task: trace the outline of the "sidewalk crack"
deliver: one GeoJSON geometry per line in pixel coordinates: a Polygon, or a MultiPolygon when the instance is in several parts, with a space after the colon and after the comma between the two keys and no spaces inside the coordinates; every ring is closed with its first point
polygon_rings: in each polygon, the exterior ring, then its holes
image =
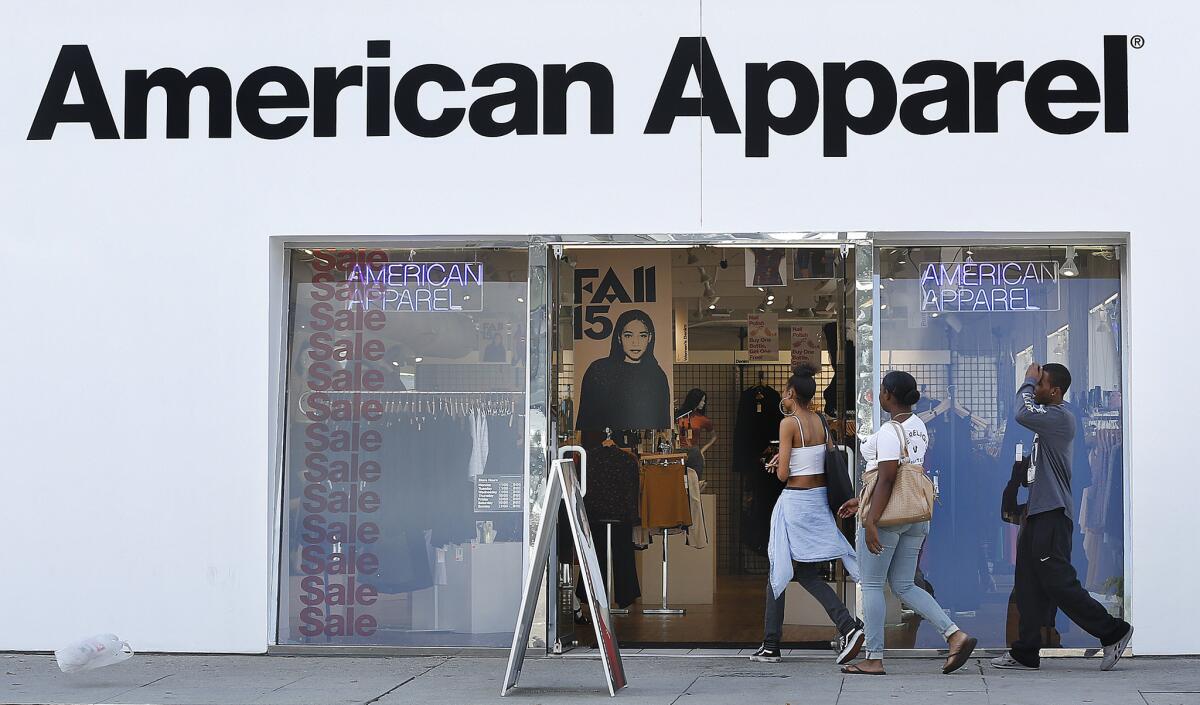
{"type": "Polygon", "coordinates": [[[159,682],[173,676],[175,674],[169,674],[159,678],[137,687],[140,688],[144,688],[159,682]]]}
{"type": "Polygon", "coordinates": [[[110,702],[136,690],[147,687],[173,676],[173,673],[165,675],[146,683],[120,692],[97,702],[110,702]]]}
{"type": "Polygon", "coordinates": [[[450,658],[446,658],[421,672],[407,679],[381,694],[365,702],[364,705],[371,705],[394,692],[405,685],[427,674],[450,660],[450,658]]]}
{"type": "Polygon", "coordinates": [[[688,692],[704,674],[701,674],[696,676],[693,680],[669,705],[675,705],[683,696],[688,694],[688,692]]]}

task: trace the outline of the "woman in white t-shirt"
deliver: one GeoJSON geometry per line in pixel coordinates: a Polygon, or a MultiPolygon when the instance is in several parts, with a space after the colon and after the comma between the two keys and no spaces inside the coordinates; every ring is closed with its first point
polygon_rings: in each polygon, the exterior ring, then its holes
{"type": "MultiPolygon", "coordinates": [[[[884,376],[879,393],[880,407],[890,415],[890,420],[862,444],[860,452],[867,463],[867,471],[878,468],[878,479],[874,488],[869,515],[860,517],[857,547],[863,596],[866,638],[866,659],[841,669],[844,674],[886,675],[883,664],[885,610],[884,583],[889,584],[895,596],[926,619],[948,640],[949,652],[942,673],[950,673],[965,665],[978,641],[958,628],[932,596],[914,583],[920,550],[929,532],[929,521],[883,527],[878,526],[878,521],[889,501],[901,461],[922,466],[929,441],[925,424],[911,409],[921,399],[915,379],[907,372],[893,371],[884,376]]],[[[838,514],[847,518],[858,511],[859,500],[855,498],[843,505],[838,514]]]]}

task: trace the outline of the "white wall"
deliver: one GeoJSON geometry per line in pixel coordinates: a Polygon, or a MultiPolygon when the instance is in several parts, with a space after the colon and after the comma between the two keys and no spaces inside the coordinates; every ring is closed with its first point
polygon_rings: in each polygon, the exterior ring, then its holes
{"type": "MultiPolygon", "coordinates": [[[[1190,82],[1200,60],[1195,44],[1200,8],[1162,3],[1020,1],[973,13],[957,2],[788,3],[709,0],[612,3],[358,3],[353,8],[314,2],[172,4],[69,2],[11,5],[0,25],[0,156],[6,175],[0,194],[0,228],[6,261],[0,368],[8,372],[0,413],[6,522],[0,602],[6,606],[0,649],[49,649],[94,630],[115,630],[143,650],[262,651],[269,639],[268,490],[272,298],[269,236],[812,230],[1083,230],[1131,232],[1133,509],[1131,596],[1140,653],[1200,653],[1200,612],[1178,608],[1191,603],[1200,568],[1172,549],[1200,483],[1172,435],[1186,424],[1186,402],[1200,390],[1186,362],[1197,342],[1184,268],[1195,262],[1193,166],[1200,154],[1192,124],[1200,106],[1190,82]],[[24,140],[60,44],[89,43],[120,125],[123,70],[218,65],[234,77],[276,63],[309,75],[312,67],[363,64],[367,39],[392,39],[393,78],[415,63],[444,62],[468,77],[485,64],[599,61],[611,68],[616,84],[616,135],[586,136],[577,103],[567,137],[480,138],[464,128],[442,139],[363,137],[360,100],[344,100],[340,137],[260,142],[236,127],[230,140],[95,141],[79,126],[62,126],[52,142],[24,140]],[[878,59],[898,74],[918,59],[1027,60],[1028,69],[1054,58],[1077,58],[1098,71],[1103,34],[1143,34],[1147,47],[1130,53],[1130,133],[1052,137],[1028,125],[1018,91],[1004,94],[1000,135],[911,136],[897,126],[875,137],[851,137],[848,159],[822,158],[819,125],[800,137],[774,137],[770,159],[746,159],[741,135],[714,135],[693,118],[682,118],[669,137],[640,134],[677,36],[698,34],[703,26],[741,118],[742,64],[749,61],[878,59]]],[[[204,134],[204,100],[193,108],[193,134],[204,134]]],[[[162,134],[160,101],[150,114],[150,134],[162,134]]]]}

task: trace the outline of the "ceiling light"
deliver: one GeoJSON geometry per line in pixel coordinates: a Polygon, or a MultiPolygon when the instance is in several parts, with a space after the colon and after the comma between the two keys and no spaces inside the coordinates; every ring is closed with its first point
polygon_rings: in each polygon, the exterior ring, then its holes
{"type": "Polygon", "coordinates": [[[715,310],[716,308],[716,302],[713,302],[709,303],[708,308],[710,310],[715,310]]]}
{"type": "Polygon", "coordinates": [[[767,302],[763,301],[765,302],[760,303],[756,309],[759,312],[766,312],[767,308],[767,302]]]}
{"type": "Polygon", "coordinates": [[[903,265],[907,264],[907,259],[908,255],[907,251],[900,250],[902,251],[898,251],[898,255],[897,264],[903,265]]]}
{"type": "Polygon", "coordinates": [[[1066,248],[1066,258],[1060,270],[1061,275],[1068,277],[1076,277],[1080,275],[1076,261],[1076,249],[1073,245],[1066,248]]]}
{"type": "Polygon", "coordinates": [[[392,361],[391,365],[392,364],[394,366],[399,366],[399,362],[397,361],[392,361]]]}
{"type": "Polygon", "coordinates": [[[517,297],[517,302],[521,303],[525,303],[525,299],[522,297],[517,297]]]}
{"type": "Polygon", "coordinates": [[[422,357],[415,357],[413,362],[420,363],[424,360],[423,359],[422,357]]]}
{"type": "Polygon", "coordinates": [[[765,292],[765,288],[763,287],[757,287],[758,291],[763,292],[765,292]]]}
{"type": "Polygon", "coordinates": [[[470,300],[471,298],[472,297],[468,294],[466,294],[463,296],[463,300],[470,300]]]}
{"type": "Polygon", "coordinates": [[[795,310],[791,296],[789,296],[786,301],[785,311],[792,314],[795,310]]]}
{"type": "Polygon", "coordinates": [[[887,308],[887,304],[881,304],[880,307],[881,310],[886,310],[887,308]]]}

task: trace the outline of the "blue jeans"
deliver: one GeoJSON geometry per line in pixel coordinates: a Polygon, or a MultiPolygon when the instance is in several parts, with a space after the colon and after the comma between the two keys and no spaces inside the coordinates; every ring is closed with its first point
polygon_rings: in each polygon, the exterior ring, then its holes
{"type": "Polygon", "coordinates": [[[867,546],[864,528],[858,530],[857,553],[861,571],[861,583],[864,605],[866,659],[882,659],[884,652],[884,632],[886,617],[886,605],[884,591],[885,582],[890,585],[893,593],[900,601],[918,613],[947,638],[959,629],[932,596],[914,583],[919,553],[929,531],[929,521],[916,523],[878,528],[878,534],[883,550],[879,555],[871,553],[867,546]]]}

